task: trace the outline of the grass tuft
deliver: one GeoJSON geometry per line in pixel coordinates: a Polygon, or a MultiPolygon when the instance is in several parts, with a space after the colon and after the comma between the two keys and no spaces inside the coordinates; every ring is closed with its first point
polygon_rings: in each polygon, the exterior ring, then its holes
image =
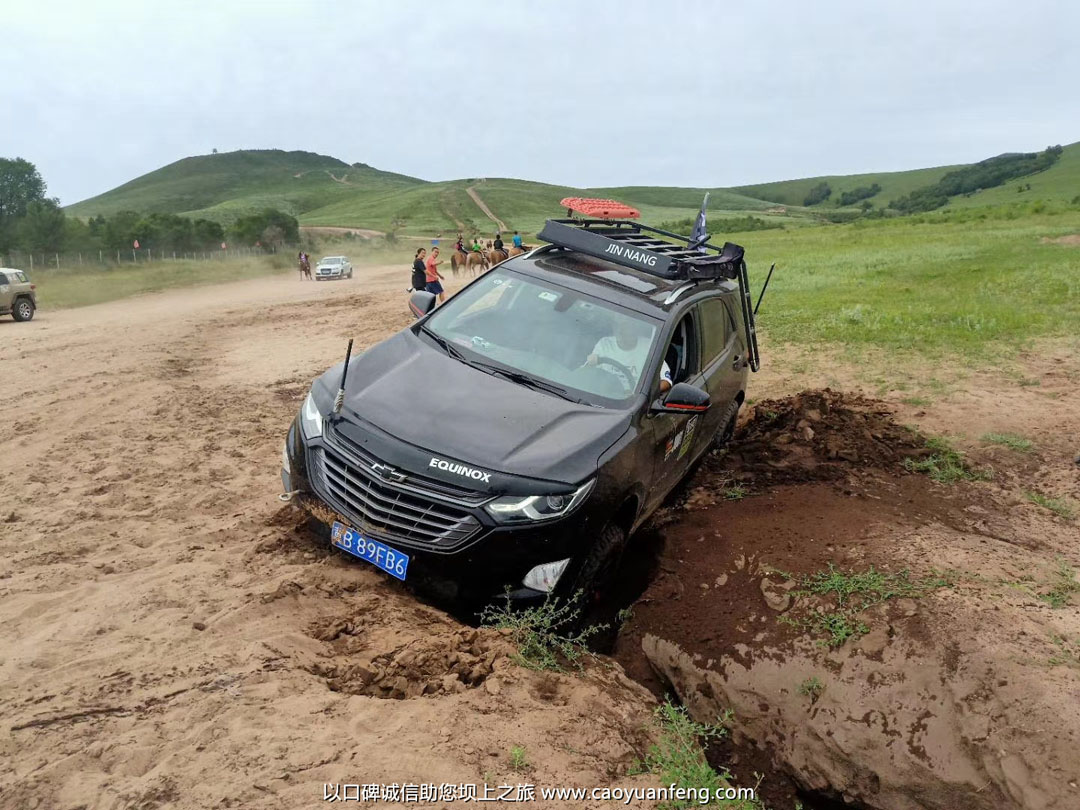
{"type": "Polygon", "coordinates": [[[864,572],[842,571],[830,563],[827,570],[796,578],[799,588],[793,592],[796,597],[814,596],[832,600],[833,608],[817,611],[805,610],[804,615],[780,617],[780,621],[802,629],[817,637],[819,645],[834,648],[840,647],[848,640],[866,634],[870,628],[860,616],[863,611],[882,602],[901,597],[918,598],[934,590],[951,585],[954,580],[950,574],[936,573],[914,580],[907,569],[894,573],[879,571],[872,566],[864,572]]]}
{"type": "Polygon", "coordinates": [[[991,480],[993,471],[988,468],[976,469],[969,466],[962,453],[952,448],[946,439],[939,437],[929,437],[926,442],[926,447],[932,451],[930,455],[918,459],[909,457],[904,460],[904,466],[908,471],[924,473],[938,483],[953,484],[959,481],[976,481],[991,480]]]}
{"type": "Polygon", "coordinates": [[[509,765],[512,770],[519,772],[527,770],[531,768],[531,764],[528,760],[526,749],[522,746],[516,745],[511,747],[509,754],[509,765]]]}
{"type": "Polygon", "coordinates": [[[518,610],[509,602],[486,606],[480,615],[481,623],[507,633],[517,649],[515,659],[520,666],[542,671],[565,671],[568,666],[581,670],[585,658],[592,656],[587,640],[606,629],[608,625],[593,625],[581,630],[573,629],[580,614],[579,593],[565,600],[549,596],[538,606],[518,610]]]}
{"type": "Polygon", "coordinates": [[[993,444],[1003,446],[1018,452],[1030,452],[1034,446],[1031,441],[1019,435],[1008,433],[986,433],[980,439],[985,443],[993,444]]]}
{"type": "Polygon", "coordinates": [[[1055,497],[1047,496],[1037,492],[1024,490],[1025,497],[1031,502],[1048,510],[1067,521],[1073,520],[1075,516],[1075,512],[1067,499],[1063,497],[1055,497]]]}
{"type": "Polygon", "coordinates": [[[716,724],[704,724],[693,721],[684,707],[666,703],[656,708],[654,716],[659,729],[659,739],[650,749],[639,771],[647,771],[659,776],[663,785],[675,784],[679,788],[694,790],[700,798],[664,802],[659,807],[669,810],[699,806],[721,806],[738,810],[764,810],[763,804],[752,798],[716,798],[734,790],[730,772],[724,768],[716,771],[706,759],[703,746],[727,736],[726,725],[731,721],[732,713],[727,711],[716,724]]]}
{"type": "Polygon", "coordinates": [[[801,682],[798,688],[799,694],[810,698],[812,703],[816,703],[823,692],[825,687],[821,681],[817,676],[812,676],[801,682]]]}
{"type": "Polygon", "coordinates": [[[1059,559],[1047,585],[1047,589],[1038,594],[1038,598],[1048,604],[1051,608],[1058,609],[1068,606],[1074,594],[1080,594],[1080,584],[1077,580],[1077,571],[1064,560],[1059,559]]]}

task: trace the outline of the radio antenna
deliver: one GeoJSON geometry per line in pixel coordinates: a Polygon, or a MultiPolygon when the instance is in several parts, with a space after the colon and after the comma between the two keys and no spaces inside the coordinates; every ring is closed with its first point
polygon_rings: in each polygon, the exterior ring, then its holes
{"type": "Polygon", "coordinates": [[[340,386],[334,401],[333,414],[340,414],[344,401],[346,381],[353,344],[353,339],[350,339],[348,343],[345,361],[340,386]]]}

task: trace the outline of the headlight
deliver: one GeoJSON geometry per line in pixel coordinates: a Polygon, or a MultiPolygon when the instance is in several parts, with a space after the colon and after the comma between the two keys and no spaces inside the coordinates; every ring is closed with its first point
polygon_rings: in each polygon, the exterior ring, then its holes
{"type": "Polygon", "coordinates": [[[572,493],[551,495],[509,496],[498,498],[484,507],[498,522],[509,523],[552,520],[567,515],[585,499],[591,490],[594,481],[589,481],[572,493]]]}
{"type": "Polygon", "coordinates": [[[322,416],[315,403],[312,395],[310,391],[301,410],[301,419],[304,436],[308,439],[321,436],[322,432],[322,416]]]}

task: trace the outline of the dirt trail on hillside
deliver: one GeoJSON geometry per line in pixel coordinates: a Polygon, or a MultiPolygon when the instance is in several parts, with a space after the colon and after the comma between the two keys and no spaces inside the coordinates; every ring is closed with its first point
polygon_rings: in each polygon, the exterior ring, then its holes
{"type": "Polygon", "coordinates": [[[498,226],[500,232],[504,232],[508,230],[505,223],[495,216],[478,194],[475,186],[470,186],[465,190],[470,197],[488,218],[498,226]]]}

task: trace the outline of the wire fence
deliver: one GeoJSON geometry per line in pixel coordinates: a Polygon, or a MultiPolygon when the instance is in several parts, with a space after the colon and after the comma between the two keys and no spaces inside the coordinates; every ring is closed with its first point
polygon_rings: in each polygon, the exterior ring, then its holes
{"type": "Polygon", "coordinates": [[[199,250],[201,251],[180,251],[146,248],[119,250],[105,250],[74,252],[36,252],[11,251],[0,254],[0,266],[32,272],[36,270],[54,270],[84,267],[89,268],[105,268],[154,262],[183,261],[219,261],[233,258],[274,255],[280,251],[274,246],[199,250]]]}

